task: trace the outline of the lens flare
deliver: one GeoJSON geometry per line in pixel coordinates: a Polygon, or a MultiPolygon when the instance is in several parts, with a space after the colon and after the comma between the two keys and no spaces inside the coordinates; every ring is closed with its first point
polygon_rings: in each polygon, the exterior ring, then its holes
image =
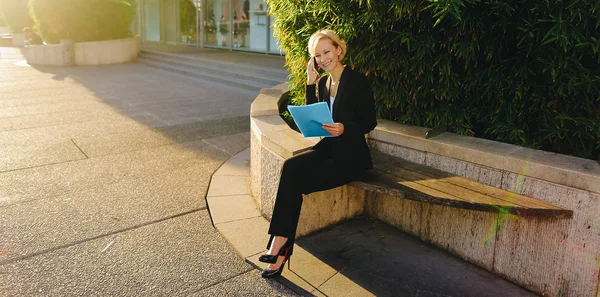
{"type": "MultiPolygon", "coordinates": [[[[509,218],[516,220],[520,219],[516,216],[509,213],[505,207],[498,207],[498,214],[497,218],[492,225],[489,231],[486,235],[483,241],[483,247],[487,246],[500,230],[501,227],[505,220],[509,218]]],[[[506,201],[510,202],[514,201],[517,194],[514,193],[521,193],[525,181],[525,177],[528,172],[530,168],[530,162],[531,158],[529,155],[526,159],[524,164],[520,171],[517,175],[513,184],[506,198],[506,201]]]]}

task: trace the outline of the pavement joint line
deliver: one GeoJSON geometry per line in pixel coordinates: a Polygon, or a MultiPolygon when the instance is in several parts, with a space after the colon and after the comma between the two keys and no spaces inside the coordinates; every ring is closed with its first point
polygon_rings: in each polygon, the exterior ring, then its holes
{"type": "Polygon", "coordinates": [[[75,143],[74,139],[70,139],[71,141],[79,150],[86,158],[87,159],[89,159],[89,156],[75,143]]]}
{"type": "Polygon", "coordinates": [[[264,249],[263,251],[257,253],[249,256],[245,258],[250,258],[258,255],[264,253],[264,249]]]}
{"type": "Polygon", "coordinates": [[[43,250],[39,251],[26,255],[24,255],[10,259],[5,260],[0,262],[0,266],[2,266],[48,253],[56,251],[74,246],[102,238],[126,232],[148,226],[157,223],[180,217],[201,211],[207,209],[207,207],[202,207],[195,209],[191,210],[181,213],[139,224],[138,224],[125,228],[102,234],[88,238],[61,245],[43,250]]]}
{"type": "MultiPolygon", "coordinates": [[[[226,197],[237,196],[250,195],[251,197],[251,193],[239,193],[241,194],[236,194],[218,195],[214,195],[214,194],[206,197],[206,198],[211,197],[211,198],[222,197],[226,197]]],[[[235,177],[246,177],[244,176],[232,176],[235,177]]],[[[228,175],[227,177],[229,177],[228,175]]],[[[212,178],[211,179],[212,181],[212,178]]],[[[210,186],[209,187],[210,189],[210,186]]]]}
{"type": "Polygon", "coordinates": [[[320,291],[319,288],[322,286],[334,277],[339,274],[340,274],[340,271],[346,267],[348,266],[345,266],[341,268],[342,269],[336,271],[336,273],[335,273],[320,284],[317,286],[315,288],[320,291]]]}
{"type": "MultiPolygon", "coordinates": [[[[4,130],[0,130],[0,133],[8,132],[12,132],[26,130],[32,129],[47,128],[59,126],[63,125],[65,124],[53,124],[49,125],[46,125],[36,126],[24,128],[10,129],[4,130]]],[[[70,122],[70,124],[79,124],[89,122],[96,122],[94,121],[76,121],[74,122],[70,122]]],[[[0,118],[1,119],[10,119],[8,118],[0,118]]]]}
{"type": "Polygon", "coordinates": [[[240,273],[236,275],[232,276],[220,281],[214,282],[216,283],[211,284],[204,288],[199,289],[189,293],[188,296],[192,295],[211,288],[219,284],[223,283],[232,279],[240,276],[254,270],[253,268],[248,268],[247,270],[240,273]]]}
{"type": "MultiPolygon", "coordinates": [[[[21,117],[32,116],[47,115],[55,113],[64,112],[79,112],[82,110],[80,109],[67,109],[58,111],[42,112],[38,112],[30,113],[19,115],[14,116],[0,117],[0,119],[11,119],[21,117]]],[[[14,107],[0,108],[1,109],[7,109],[19,107],[21,106],[16,106],[14,107]]],[[[32,106],[40,106],[38,105],[29,105],[32,106]]]]}
{"type": "MultiPolygon", "coordinates": [[[[212,146],[223,152],[224,152],[231,157],[234,156],[234,155],[218,146],[218,145],[213,144],[207,141],[207,139],[201,138],[202,142],[206,143],[207,145],[212,146]]],[[[234,134],[229,134],[232,135],[234,134]]],[[[209,137],[208,139],[210,139],[209,137]]]]}
{"type": "MultiPolygon", "coordinates": [[[[16,205],[30,203],[46,199],[52,199],[74,192],[70,192],[66,191],[65,192],[59,193],[49,196],[42,197],[31,199],[14,202],[5,204],[0,204],[0,209],[16,205]]],[[[77,192],[84,192],[82,191],[74,191],[77,192]]]]}
{"type": "Polygon", "coordinates": [[[0,171],[0,174],[18,171],[23,170],[38,168],[48,166],[73,162],[86,160],[89,158],[80,158],[78,159],[70,160],[59,162],[50,163],[37,165],[33,166],[26,167],[13,169],[2,171],[0,171]]]}
{"type": "MultiPolygon", "coordinates": [[[[102,154],[97,155],[87,158],[90,159],[96,159],[102,157],[115,156],[117,155],[143,151],[148,150],[160,148],[168,146],[187,143],[188,142],[180,143],[176,142],[172,142],[166,143],[154,146],[146,147],[139,149],[128,150],[119,152],[102,154]]],[[[83,139],[92,138],[94,137],[82,137],[77,139],[83,139]]],[[[193,142],[194,142],[198,140],[194,140],[193,142]]]]}
{"type": "Polygon", "coordinates": [[[219,225],[228,224],[232,222],[237,222],[241,221],[254,219],[257,218],[261,218],[265,219],[261,216],[257,216],[257,217],[246,218],[233,221],[220,223],[216,224],[219,225]]]}
{"type": "Polygon", "coordinates": [[[215,224],[218,225],[228,223],[240,221],[248,219],[257,218],[261,217],[262,219],[262,216],[260,215],[257,216],[249,217],[246,218],[236,219],[228,221],[220,222],[215,224]]]}

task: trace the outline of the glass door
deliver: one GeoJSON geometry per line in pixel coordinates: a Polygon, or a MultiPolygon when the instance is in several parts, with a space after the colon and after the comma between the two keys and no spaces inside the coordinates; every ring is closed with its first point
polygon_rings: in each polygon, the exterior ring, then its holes
{"type": "Polygon", "coordinates": [[[232,30],[231,21],[231,9],[230,0],[207,0],[206,2],[204,24],[204,45],[223,47],[230,47],[231,43],[231,28],[232,30]]]}
{"type": "Polygon", "coordinates": [[[198,40],[197,19],[197,13],[198,9],[196,0],[179,0],[179,41],[181,44],[196,45],[198,40]]]}
{"type": "Polygon", "coordinates": [[[163,19],[166,21],[163,27],[163,31],[165,39],[164,42],[169,44],[176,45],[178,40],[177,36],[178,34],[178,26],[177,22],[178,16],[178,8],[177,10],[178,5],[177,1],[171,0],[164,0],[163,3],[163,19]]]}
{"type": "Polygon", "coordinates": [[[160,14],[160,4],[159,0],[146,0],[144,3],[144,12],[145,34],[145,41],[154,42],[161,42],[160,14]]]}
{"type": "Polygon", "coordinates": [[[234,16],[234,27],[233,44],[234,48],[242,48],[259,52],[265,52],[267,48],[268,28],[267,11],[266,13],[267,4],[262,0],[233,0],[234,16]]]}

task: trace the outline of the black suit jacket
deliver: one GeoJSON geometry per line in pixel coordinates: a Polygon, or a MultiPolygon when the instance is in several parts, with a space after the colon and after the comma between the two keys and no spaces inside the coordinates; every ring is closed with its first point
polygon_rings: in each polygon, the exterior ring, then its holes
{"type": "MultiPolygon", "coordinates": [[[[372,159],[364,135],[374,129],[377,124],[372,91],[366,77],[358,71],[354,71],[349,67],[345,67],[341,76],[336,97],[334,101],[332,114],[334,122],[341,122],[344,126],[344,133],[337,137],[326,137],[314,146],[314,149],[325,153],[338,165],[351,170],[363,171],[372,168],[372,159]]],[[[319,92],[317,98],[315,90],[317,85],[306,85],[306,91],[305,104],[310,104],[318,102],[326,102],[330,106],[328,77],[322,77],[318,83],[319,92]]]]}

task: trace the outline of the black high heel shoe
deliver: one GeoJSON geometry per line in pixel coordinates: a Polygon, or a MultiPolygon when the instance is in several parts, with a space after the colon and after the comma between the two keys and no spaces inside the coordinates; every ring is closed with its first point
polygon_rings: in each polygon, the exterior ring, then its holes
{"type": "Polygon", "coordinates": [[[284,259],[280,267],[276,270],[266,269],[261,273],[262,278],[274,278],[280,276],[284,268],[286,261],[288,262],[288,268],[290,271],[291,255],[291,248],[282,249],[283,250],[285,250],[284,255],[281,255],[285,258],[284,259]]]}
{"type": "MultiPolygon", "coordinates": [[[[266,263],[272,264],[276,263],[279,256],[284,256],[285,252],[287,251],[289,252],[288,257],[292,255],[293,251],[293,241],[288,238],[286,242],[280,249],[277,255],[271,255],[265,254],[260,256],[258,260],[261,262],[266,263]]],[[[274,235],[272,235],[267,246],[267,250],[270,249],[271,244],[274,239],[274,235]]]]}

